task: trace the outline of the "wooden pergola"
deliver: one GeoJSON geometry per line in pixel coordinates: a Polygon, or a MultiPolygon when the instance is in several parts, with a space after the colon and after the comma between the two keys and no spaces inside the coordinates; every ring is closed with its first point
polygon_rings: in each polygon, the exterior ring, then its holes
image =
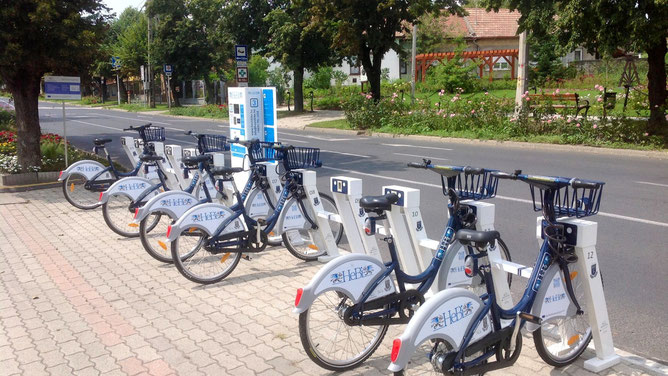
{"type": "MultiPolygon", "coordinates": [[[[501,50],[467,51],[461,52],[460,56],[464,60],[471,60],[478,59],[483,62],[479,65],[479,74],[482,78],[485,66],[488,66],[489,76],[489,82],[493,81],[494,64],[503,59],[509,64],[510,68],[511,79],[515,79],[515,68],[519,53],[519,49],[504,49],[501,50]]],[[[426,78],[426,72],[435,60],[441,62],[445,59],[450,60],[456,56],[456,52],[446,52],[444,53],[434,53],[420,54],[416,56],[416,66],[415,77],[416,81],[420,79],[424,82],[426,78]]]]}

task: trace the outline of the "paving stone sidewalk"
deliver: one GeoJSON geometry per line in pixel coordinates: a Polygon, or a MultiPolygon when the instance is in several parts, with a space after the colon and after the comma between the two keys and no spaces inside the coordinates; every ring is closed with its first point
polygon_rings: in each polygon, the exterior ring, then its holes
{"type": "MultiPolygon", "coordinates": [[[[301,262],[283,249],[269,251],[249,262],[243,260],[230,277],[218,284],[202,286],[189,282],[172,266],[158,263],[144,251],[138,239],[124,239],[111,232],[104,222],[100,210],[81,211],[70,206],[64,199],[59,188],[21,193],[0,193],[0,375],[261,375],[320,375],[329,373],[312,363],[304,353],[299,340],[297,317],[291,313],[296,289],[306,284],[322,264],[301,262]]],[[[564,369],[554,369],[542,362],[535,352],[532,340],[525,340],[522,355],[514,367],[494,372],[498,375],[591,375],[581,367],[583,359],[564,369]]],[[[380,348],[365,365],[347,374],[364,375],[386,374],[392,340],[400,328],[389,332],[380,348]]],[[[602,375],[635,375],[648,374],[643,369],[622,363],[602,375]]],[[[594,354],[588,350],[583,357],[590,358],[594,354]]]]}

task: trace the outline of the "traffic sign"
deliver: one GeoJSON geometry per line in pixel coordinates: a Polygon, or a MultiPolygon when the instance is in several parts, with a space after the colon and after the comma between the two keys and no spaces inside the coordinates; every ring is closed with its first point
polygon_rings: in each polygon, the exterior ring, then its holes
{"type": "Polygon", "coordinates": [[[80,77],[58,76],[45,76],[44,79],[45,85],[44,89],[46,98],[50,99],[81,100],[81,94],[80,77]]]}
{"type": "Polygon", "coordinates": [[[248,82],[248,68],[246,67],[237,67],[236,70],[236,78],[237,82],[248,82]]]}
{"type": "Polygon", "coordinates": [[[246,45],[235,45],[235,57],[237,61],[247,61],[248,59],[248,46],[246,45]]]}
{"type": "Polygon", "coordinates": [[[170,64],[164,64],[163,69],[165,73],[172,73],[173,69],[172,70],[172,65],[170,64]]]}
{"type": "Polygon", "coordinates": [[[121,62],[120,57],[112,56],[111,59],[112,68],[114,69],[118,69],[121,68],[121,62]]]}

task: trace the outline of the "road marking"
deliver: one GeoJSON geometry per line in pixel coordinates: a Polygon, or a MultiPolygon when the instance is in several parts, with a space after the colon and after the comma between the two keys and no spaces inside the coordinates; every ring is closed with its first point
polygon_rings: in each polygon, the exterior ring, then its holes
{"type": "Polygon", "coordinates": [[[363,158],[370,158],[370,156],[362,155],[352,153],[333,151],[329,150],[321,149],[322,152],[326,152],[331,153],[345,155],[358,157],[363,158]]]}
{"type": "Polygon", "coordinates": [[[226,132],[225,130],[217,129],[207,129],[207,131],[218,132],[226,132]]]}
{"type": "Polygon", "coordinates": [[[298,140],[292,139],[281,137],[281,140],[290,141],[290,142],[303,143],[308,143],[308,141],[298,140]]]}
{"type": "MultiPolygon", "coordinates": [[[[99,114],[99,115],[107,117],[117,118],[126,120],[139,121],[143,122],[146,120],[134,118],[130,118],[112,115],[106,114],[99,114]]],[[[164,125],[171,125],[171,123],[162,122],[154,120],[151,120],[151,123],[159,124],[164,125]]],[[[165,127],[166,129],[177,130],[183,130],[181,129],[173,128],[169,128],[165,127]]],[[[147,118],[150,119],[152,118],[147,118]]]]}
{"type": "Polygon", "coordinates": [[[301,137],[323,141],[350,141],[359,140],[362,138],[329,138],[314,136],[306,135],[302,135],[291,133],[285,132],[283,133],[288,134],[291,136],[301,137]]]}
{"type": "Polygon", "coordinates": [[[637,181],[634,183],[643,184],[657,186],[664,187],[668,188],[668,184],[663,184],[648,182],[641,181],[637,181]]]}
{"type": "Polygon", "coordinates": [[[431,149],[447,151],[452,151],[453,149],[438,147],[421,146],[417,145],[399,144],[384,144],[384,143],[380,145],[398,147],[407,147],[416,148],[431,149]]]}
{"type": "Polygon", "coordinates": [[[402,156],[406,156],[419,158],[434,159],[446,161],[449,161],[450,159],[443,158],[437,157],[430,157],[422,155],[407,154],[401,153],[393,153],[393,154],[402,156]]]}
{"type": "MultiPolygon", "coordinates": [[[[322,166],[321,168],[326,169],[362,175],[407,183],[442,189],[441,185],[433,184],[387,176],[360,172],[352,170],[343,169],[326,166],[322,166]]],[[[597,214],[606,217],[630,221],[640,223],[654,225],[668,228],[668,223],[627,216],[604,212],[600,212],[597,214]]],[[[523,199],[498,195],[494,197],[504,200],[533,204],[532,200],[523,199]]]]}
{"type": "Polygon", "coordinates": [[[98,127],[115,130],[116,131],[122,132],[122,129],[111,127],[93,123],[77,120],[69,120],[72,122],[76,122],[84,124],[98,127]]]}

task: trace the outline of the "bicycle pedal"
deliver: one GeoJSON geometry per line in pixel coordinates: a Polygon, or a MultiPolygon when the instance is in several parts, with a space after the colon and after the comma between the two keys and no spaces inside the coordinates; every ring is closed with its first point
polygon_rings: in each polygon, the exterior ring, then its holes
{"type": "Polygon", "coordinates": [[[267,223],[266,219],[262,218],[261,218],[257,220],[258,225],[263,226],[265,226],[267,223]]]}
{"type": "Polygon", "coordinates": [[[542,319],[540,317],[532,315],[532,314],[523,312],[519,314],[519,317],[526,321],[539,325],[543,324],[542,323],[542,319]]]}
{"type": "Polygon", "coordinates": [[[247,261],[251,261],[252,260],[252,256],[249,254],[242,254],[241,258],[247,261]]]}

